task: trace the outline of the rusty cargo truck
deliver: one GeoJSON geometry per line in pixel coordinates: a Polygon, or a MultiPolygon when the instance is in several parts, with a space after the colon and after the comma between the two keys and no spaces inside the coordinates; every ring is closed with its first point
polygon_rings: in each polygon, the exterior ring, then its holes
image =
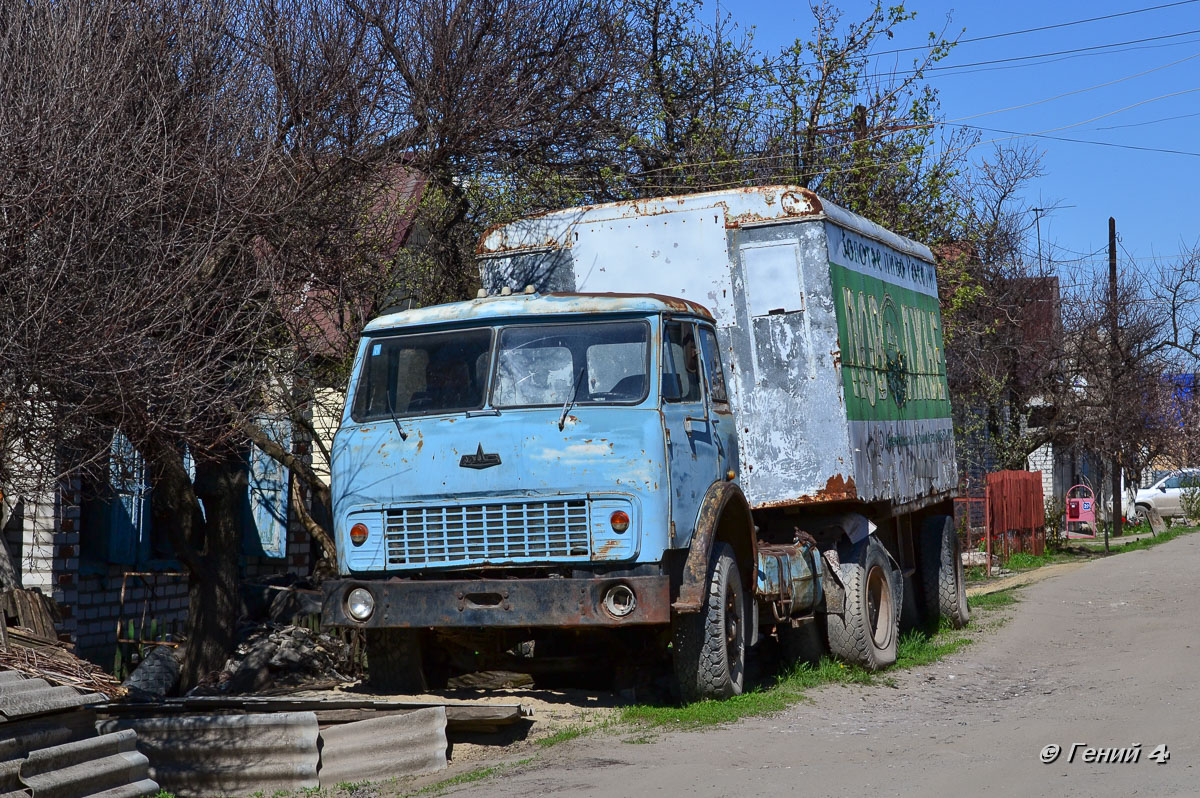
{"type": "Polygon", "coordinates": [[[684,700],[735,695],[744,687],[747,650],[768,640],[790,656],[812,657],[823,650],[873,669],[894,662],[901,625],[969,618],[951,502],[957,479],[934,261],[928,249],[797,187],[777,186],[599,205],[553,212],[488,231],[478,249],[483,289],[475,300],[387,314],[365,327],[333,453],[333,508],[340,577],[326,584],[326,622],[365,629],[371,679],[414,688],[469,668],[570,666],[624,669],[632,661],[670,660],[684,700]]]}

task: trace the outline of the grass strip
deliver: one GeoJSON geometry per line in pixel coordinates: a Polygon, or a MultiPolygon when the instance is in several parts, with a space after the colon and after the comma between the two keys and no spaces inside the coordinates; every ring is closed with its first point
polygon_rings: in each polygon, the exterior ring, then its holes
{"type": "Polygon", "coordinates": [[[451,789],[485,780],[490,778],[504,771],[527,764],[532,761],[532,757],[516,761],[490,766],[476,768],[425,786],[415,791],[403,794],[407,796],[433,796],[440,795],[451,789]]]}
{"type": "MultiPolygon", "coordinates": [[[[619,709],[618,722],[652,727],[693,728],[732,723],[742,718],[776,713],[803,699],[806,690],[829,684],[848,684],[871,685],[892,683],[888,673],[932,663],[958,651],[970,644],[981,624],[957,631],[946,624],[936,631],[912,630],[899,640],[897,662],[884,671],[872,671],[827,657],[814,664],[800,663],[784,670],[770,683],[722,701],[707,700],[681,706],[645,704],[636,704],[619,709]]],[[[1016,602],[1012,589],[969,599],[971,610],[984,616],[1016,602]]]]}

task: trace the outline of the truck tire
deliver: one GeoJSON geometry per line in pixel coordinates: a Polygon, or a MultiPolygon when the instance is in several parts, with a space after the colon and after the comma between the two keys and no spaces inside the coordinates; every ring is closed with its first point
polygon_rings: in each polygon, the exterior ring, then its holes
{"type": "Polygon", "coordinates": [[[366,684],[373,691],[386,694],[424,694],[428,689],[422,667],[421,630],[386,628],[364,630],[367,675],[366,684]]]}
{"type": "Polygon", "coordinates": [[[711,555],[705,600],[698,612],[676,615],[673,621],[673,662],[682,700],[686,703],[707,699],[723,699],[742,693],[746,661],[747,623],[741,580],[732,547],[725,543],[716,543],[711,555]]]}
{"type": "Polygon", "coordinates": [[[831,612],[826,614],[826,631],[830,652],[844,660],[876,671],[896,662],[899,631],[899,604],[901,597],[895,593],[896,580],[891,562],[883,545],[876,537],[872,536],[854,547],[851,553],[841,564],[841,574],[845,592],[844,612],[840,615],[831,612]]]}
{"type": "Polygon", "coordinates": [[[922,527],[919,556],[924,597],[923,608],[927,624],[935,628],[944,617],[955,628],[962,628],[969,620],[969,611],[965,591],[965,583],[959,539],[951,517],[942,515],[927,518],[922,527]]]}

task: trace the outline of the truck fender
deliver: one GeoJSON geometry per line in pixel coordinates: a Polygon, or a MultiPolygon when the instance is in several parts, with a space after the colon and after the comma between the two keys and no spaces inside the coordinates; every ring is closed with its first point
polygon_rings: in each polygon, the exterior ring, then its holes
{"type": "Polygon", "coordinates": [[[838,516],[834,519],[834,525],[840,528],[851,547],[855,546],[864,541],[876,530],[876,525],[864,516],[856,513],[846,513],[838,516]]]}
{"type": "Polygon", "coordinates": [[[740,487],[732,481],[719,481],[711,485],[702,501],[683,570],[678,596],[671,606],[677,612],[688,613],[700,611],[707,589],[709,561],[714,541],[721,540],[729,543],[734,549],[747,595],[753,595],[756,567],[756,544],[753,520],[749,506],[740,487]]]}
{"type": "MultiPolygon", "coordinates": [[[[831,522],[829,526],[836,528],[841,534],[833,542],[833,547],[825,550],[823,556],[826,574],[829,578],[825,585],[825,612],[840,615],[844,613],[845,589],[841,573],[841,565],[842,555],[853,560],[857,548],[864,545],[877,528],[875,524],[864,516],[856,513],[846,513],[828,518],[831,522]]],[[[899,570],[899,566],[891,552],[884,549],[895,570],[899,570]]]]}

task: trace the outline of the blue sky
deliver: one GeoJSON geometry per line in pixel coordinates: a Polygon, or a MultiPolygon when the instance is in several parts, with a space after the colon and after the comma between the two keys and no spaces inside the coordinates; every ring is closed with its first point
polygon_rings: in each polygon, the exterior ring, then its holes
{"type": "MultiPolygon", "coordinates": [[[[1117,250],[1127,268],[1147,269],[1186,248],[1200,244],[1200,47],[1200,2],[1174,3],[1170,0],[1095,0],[1091,2],[916,0],[904,5],[918,15],[879,50],[925,44],[928,31],[943,29],[969,39],[1173,4],[1169,7],[1081,24],[961,44],[938,66],[959,65],[1047,53],[1062,53],[1045,58],[940,71],[928,81],[940,91],[943,119],[1001,130],[1196,153],[1192,156],[1026,137],[1042,151],[1045,174],[1031,188],[1028,199],[1034,207],[1060,206],[1040,218],[1043,250],[1062,260],[1101,251],[1088,259],[1106,265],[1107,219],[1114,215],[1124,251],[1117,250]],[[1142,39],[1150,40],[1080,53],[1061,52],[1142,39]]],[[[812,26],[808,4],[783,0],[723,0],[719,5],[743,26],[753,26],[756,43],[768,52],[807,36],[812,26]]],[[[871,5],[860,0],[841,0],[846,20],[864,17],[871,5]]],[[[881,56],[879,67],[911,67],[912,53],[881,56]]],[[[984,132],[983,140],[1009,138],[1010,133],[984,132]]],[[[984,156],[991,146],[984,145],[973,154],[984,156]]]]}

